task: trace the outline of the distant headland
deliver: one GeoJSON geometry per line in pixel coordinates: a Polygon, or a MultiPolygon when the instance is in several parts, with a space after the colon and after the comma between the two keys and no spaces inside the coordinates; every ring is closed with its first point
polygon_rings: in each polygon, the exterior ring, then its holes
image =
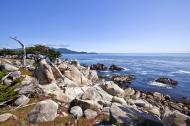
{"type": "Polygon", "coordinates": [[[65,48],[56,48],[55,50],[59,51],[60,53],[69,54],[98,54],[94,52],[90,52],[80,51],[82,52],[75,51],[65,48]]]}

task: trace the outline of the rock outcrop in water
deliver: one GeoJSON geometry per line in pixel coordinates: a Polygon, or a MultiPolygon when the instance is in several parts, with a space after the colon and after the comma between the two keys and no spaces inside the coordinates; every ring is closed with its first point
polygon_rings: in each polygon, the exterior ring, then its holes
{"type": "Polygon", "coordinates": [[[154,81],[161,83],[170,85],[175,86],[179,83],[178,82],[172,79],[165,77],[161,77],[157,79],[154,81]]]}
{"type": "Polygon", "coordinates": [[[109,69],[109,70],[114,71],[119,71],[124,70],[124,68],[116,65],[114,64],[110,66],[109,69]]]}
{"type": "Polygon", "coordinates": [[[98,70],[102,71],[107,70],[107,67],[103,64],[97,63],[99,64],[94,64],[90,66],[90,69],[93,70],[98,70]]]}
{"type": "MultiPolygon", "coordinates": [[[[9,101],[0,102],[0,105],[4,106],[9,105],[11,109],[16,107],[16,113],[4,115],[0,115],[1,120],[5,121],[7,119],[11,116],[16,117],[23,118],[28,120],[27,124],[45,123],[46,122],[50,123],[53,121],[56,125],[58,120],[66,119],[67,112],[71,118],[67,121],[70,126],[80,122],[81,117],[86,117],[85,122],[83,118],[83,123],[91,122],[86,125],[105,125],[110,124],[116,125],[151,126],[149,125],[162,126],[170,126],[174,125],[178,126],[182,125],[190,125],[189,119],[190,107],[190,102],[186,100],[184,101],[179,101],[173,100],[170,96],[162,94],[158,92],[150,93],[152,92],[144,92],[128,87],[122,88],[119,84],[131,82],[134,78],[134,76],[116,76],[112,77],[112,81],[106,81],[103,79],[99,79],[95,70],[90,70],[93,69],[104,70],[105,66],[101,65],[90,67],[82,67],[78,61],[71,61],[73,62],[59,60],[59,64],[56,60],[56,66],[63,76],[56,72],[55,67],[52,66],[52,63],[48,62],[44,59],[39,59],[35,65],[35,77],[32,77],[32,74],[26,75],[26,73],[30,72],[27,67],[24,71],[20,69],[15,69],[16,71],[20,71],[21,74],[17,77],[22,79],[14,85],[11,85],[19,95],[9,101]],[[27,108],[24,117],[20,117],[20,115],[13,115],[19,113],[19,107],[25,107],[27,108]],[[102,120],[102,115],[106,117],[106,122],[102,120]],[[26,106],[30,106],[33,105],[30,109],[26,106]],[[13,107],[11,103],[15,103],[13,107]]],[[[174,83],[171,79],[168,83],[174,83]]],[[[64,121],[64,123],[60,125],[66,125],[64,121]]],[[[15,123],[19,122],[18,119],[15,123]]]]}
{"type": "Polygon", "coordinates": [[[111,78],[111,80],[118,84],[126,84],[131,83],[131,81],[135,79],[135,76],[133,75],[113,75],[111,78]]]}

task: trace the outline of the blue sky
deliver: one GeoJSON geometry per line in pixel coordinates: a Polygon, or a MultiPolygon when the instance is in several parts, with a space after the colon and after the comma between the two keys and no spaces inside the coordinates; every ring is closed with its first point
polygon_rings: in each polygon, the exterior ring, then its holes
{"type": "Polygon", "coordinates": [[[74,50],[81,51],[103,52],[106,53],[110,52],[115,53],[139,52],[150,53],[154,52],[172,53],[182,52],[185,53],[190,52],[190,0],[0,0],[0,48],[16,48],[20,46],[17,43],[10,39],[9,36],[16,36],[28,46],[36,44],[44,44],[56,47],[66,47],[74,50]]]}

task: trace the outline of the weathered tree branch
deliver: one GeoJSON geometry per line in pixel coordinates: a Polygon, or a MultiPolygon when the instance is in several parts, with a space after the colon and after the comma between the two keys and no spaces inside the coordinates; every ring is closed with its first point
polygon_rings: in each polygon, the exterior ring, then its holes
{"type": "Polygon", "coordinates": [[[25,68],[26,64],[26,54],[25,45],[19,40],[15,37],[9,37],[12,39],[16,41],[22,46],[23,52],[24,53],[23,56],[23,65],[25,68]]]}

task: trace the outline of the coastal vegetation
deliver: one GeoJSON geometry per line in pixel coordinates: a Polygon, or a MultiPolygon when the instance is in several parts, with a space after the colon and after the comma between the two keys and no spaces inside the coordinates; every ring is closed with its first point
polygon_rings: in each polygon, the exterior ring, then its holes
{"type": "MultiPolygon", "coordinates": [[[[44,45],[38,45],[40,44],[36,45],[35,45],[31,47],[27,47],[26,50],[26,54],[38,54],[36,53],[41,54],[47,56],[51,58],[59,58],[61,55],[62,54],[58,51],[54,49],[44,45]]],[[[9,49],[3,48],[5,49],[0,49],[0,56],[13,55],[21,55],[23,54],[22,50],[18,49],[9,49]]]]}

